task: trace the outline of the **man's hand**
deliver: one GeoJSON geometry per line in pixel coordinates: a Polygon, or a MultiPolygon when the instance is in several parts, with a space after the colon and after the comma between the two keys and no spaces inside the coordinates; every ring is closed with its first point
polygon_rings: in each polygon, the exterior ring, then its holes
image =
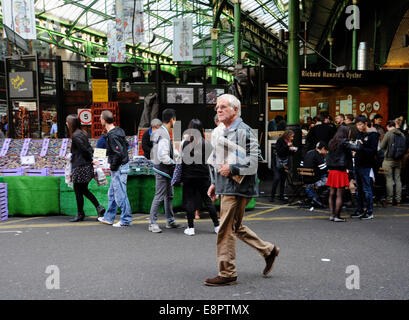
{"type": "Polygon", "coordinates": [[[229,177],[231,173],[230,168],[228,164],[223,164],[221,168],[218,171],[218,173],[225,177],[229,177]]]}
{"type": "Polygon", "coordinates": [[[214,201],[216,200],[215,187],[215,185],[213,184],[209,187],[208,192],[207,194],[211,200],[214,201]]]}

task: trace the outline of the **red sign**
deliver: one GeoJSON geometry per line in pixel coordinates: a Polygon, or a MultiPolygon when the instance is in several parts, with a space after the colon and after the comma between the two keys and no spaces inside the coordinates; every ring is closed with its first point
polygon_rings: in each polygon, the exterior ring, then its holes
{"type": "Polygon", "coordinates": [[[78,116],[82,125],[91,125],[92,123],[92,116],[91,109],[78,109],[78,116]]]}

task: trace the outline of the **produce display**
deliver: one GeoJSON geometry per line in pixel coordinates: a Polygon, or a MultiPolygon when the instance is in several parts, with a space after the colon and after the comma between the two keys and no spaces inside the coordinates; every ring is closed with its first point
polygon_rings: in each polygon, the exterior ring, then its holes
{"type": "Polygon", "coordinates": [[[5,183],[0,183],[0,221],[4,221],[8,219],[8,208],[7,189],[7,184],[5,183]]]}
{"type": "MultiPolygon", "coordinates": [[[[71,139],[10,139],[9,144],[5,143],[6,139],[0,139],[0,175],[32,175],[45,176],[64,175],[64,171],[68,160],[64,157],[70,152],[71,146],[71,139]],[[21,156],[34,157],[34,163],[26,164],[22,164],[21,156]],[[3,151],[3,144],[5,147],[3,151]]],[[[128,136],[126,138],[129,144],[129,151],[130,167],[135,168],[139,167],[143,168],[152,167],[151,162],[143,157],[139,157],[135,158],[138,152],[137,141],[136,136],[128,136]]],[[[97,139],[90,139],[90,145],[96,149],[97,139]]],[[[150,170],[141,170],[146,174],[152,174],[150,170]]]]}

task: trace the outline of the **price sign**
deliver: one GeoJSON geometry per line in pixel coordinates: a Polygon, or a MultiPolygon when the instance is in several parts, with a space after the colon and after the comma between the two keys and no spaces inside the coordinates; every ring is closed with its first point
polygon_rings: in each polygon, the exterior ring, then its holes
{"type": "Polygon", "coordinates": [[[78,116],[80,120],[82,125],[91,125],[92,123],[92,116],[91,109],[78,109],[78,116]]]}
{"type": "Polygon", "coordinates": [[[99,148],[95,148],[94,151],[94,158],[105,158],[106,156],[106,149],[99,148]]]}
{"type": "Polygon", "coordinates": [[[33,156],[23,156],[19,157],[21,158],[21,164],[24,165],[31,165],[35,163],[35,157],[33,156]]]}

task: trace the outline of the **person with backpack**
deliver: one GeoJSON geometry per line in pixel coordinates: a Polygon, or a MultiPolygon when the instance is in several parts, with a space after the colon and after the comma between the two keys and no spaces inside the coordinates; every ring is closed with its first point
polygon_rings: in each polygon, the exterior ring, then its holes
{"type": "Polygon", "coordinates": [[[107,110],[102,111],[100,120],[102,125],[107,130],[107,154],[111,172],[111,180],[108,192],[108,208],[103,217],[99,217],[97,221],[116,227],[130,226],[132,222],[132,213],[127,194],[127,176],[130,170],[129,167],[129,162],[128,149],[129,145],[126,139],[124,130],[114,125],[114,117],[111,111],[107,110]],[[117,211],[118,206],[121,210],[120,221],[114,224],[114,221],[117,211]]]}
{"type": "Polygon", "coordinates": [[[380,148],[384,150],[385,156],[383,163],[383,168],[387,168],[386,183],[386,195],[387,193],[386,201],[387,205],[393,205],[393,185],[394,183],[396,188],[395,192],[395,196],[396,204],[399,205],[401,201],[402,190],[401,177],[401,165],[402,159],[407,150],[405,137],[403,133],[397,128],[394,121],[388,121],[386,128],[387,128],[387,132],[384,137],[381,143],[380,148]]]}

